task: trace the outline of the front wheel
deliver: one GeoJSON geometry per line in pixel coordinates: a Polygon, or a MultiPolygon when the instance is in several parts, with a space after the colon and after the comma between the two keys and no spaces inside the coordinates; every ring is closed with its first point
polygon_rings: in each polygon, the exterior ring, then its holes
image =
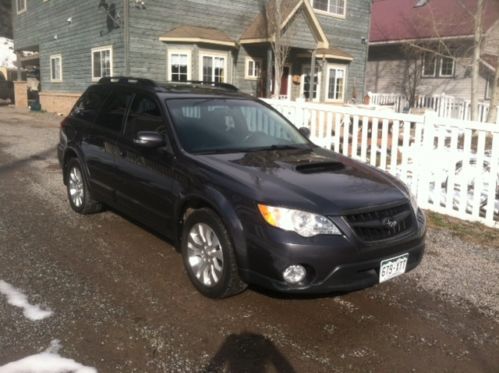
{"type": "Polygon", "coordinates": [[[240,278],[233,248],[228,232],[219,217],[211,209],[200,209],[193,212],[187,217],[183,227],[182,242],[182,254],[186,270],[193,285],[204,295],[211,298],[224,298],[242,292],[247,286],[240,278]]]}

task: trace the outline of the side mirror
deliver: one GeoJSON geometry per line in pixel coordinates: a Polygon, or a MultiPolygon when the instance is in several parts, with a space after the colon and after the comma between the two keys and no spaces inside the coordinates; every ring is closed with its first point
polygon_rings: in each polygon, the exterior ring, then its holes
{"type": "Polygon", "coordinates": [[[310,129],[306,127],[300,127],[298,131],[304,136],[304,137],[309,138],[311,134],[310,129]]]}
{"type": "Polygon", "coordinates": [[[153,131],[139,131],[137,134],[135,139],[133,140],[134,144],[144,148],[150,148],[150,149],[159,147],[164,145],[165,141],[164,136],[157,132],[153,131]]]}

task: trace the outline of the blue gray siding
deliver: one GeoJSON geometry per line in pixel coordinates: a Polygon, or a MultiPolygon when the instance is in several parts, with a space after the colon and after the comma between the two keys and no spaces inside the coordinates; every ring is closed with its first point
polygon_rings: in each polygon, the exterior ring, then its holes
{"type": "MultiPolygon", "coordinates": [[[[265,59],[268,46],[262,45],[230,47],[215,47],[211,45],[185,45],[161,42],[159,38],[175,27],[185,25],[219,28],[236,41],[264,7],[264,0],[147,0],[145,9],[136,8],[130,1],[130,48],[129,57],[130,75],[146,77],[161,81],[167,80],[167,48],[187,48],[191,50],[192,62],[192,79],[199,79],[199,50],[204,49],[214,49],[228,54],[228,81],[237,85],[244,91],[255,94],[259,81],[245,79],[245,59],[249,56],[265,59]]],[[[46,91],[81,92],[91,83],[91,48],[108,45],[113,47],[113,66],[115,75],[124,74],[124,41],[123,26],[108,32],[105,10],[97,8],[100,0],[79,1],[75,0],[28,0],[27,12],[20,15],[13,14],[15,46],[17,50],[39,47],[40,53],[42,89],[46,91]],[[61,54],[63,61],[63,83],[50,83],[49,59],[52,54],[61,54]],[[74,21],[70,24],[66,21],[70,16],[74,21]]],[[[364,72],[366,64],[367,45],[361,42],[363,37],[367,41],[370,15],[370,0],[348,0],[346,19],[316,14],[332,46],[340,48],[353,55],[353,60],[348,66],[348,75],[345,99],[350,100],[354,86],[360,98],[364,93],[364,72]]],[[[287,32],[293,36],[293,46],[303,49],[313,49],[316,41],[305,16],[300,10],[287,32]]],[[[299,58],[295,52],[292,56],[292,74],[301,74],[301,65],[310,63],[309,59],[299,58]]],[[[122,0],[106,0],[108,4],[114,3],[119,14],[123,16],[122,0]]],[[[296,94],[300,88],[295,83],[292,90],[296,94]]]]}
{"type": "MultiPolygon", "coordinates": [[[[113,49],[114,73],[118,74],[123,72],[123,37],[121,28],[115,29],[109,32],[106,22],[106,13],[104,9],[98,9],[99,0],[86,1],[72,0],[49,0],[45,2],[41,0],[27,0],[27,11],[18,15],[16,14],[14,1],[13,9],[14,41],[16,50],[28,50],[38,47],[40,55],[41,85],[43,91],[74,92],[82,92],[91,82],[91,49],[95,47],[111,45],[113,49]],[[62,54],[63,83],[50,83],[50,55],[62,54]],[[71,17],[72,23],[66,22],[71,17]]],[[[115,3],[118,11],[122,14],[121,1],[108,1],[108,3],[115,3]]]]}

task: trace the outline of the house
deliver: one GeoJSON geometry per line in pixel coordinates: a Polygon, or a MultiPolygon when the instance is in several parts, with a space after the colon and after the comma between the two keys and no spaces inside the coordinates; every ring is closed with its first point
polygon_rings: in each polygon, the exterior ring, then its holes
{"type": "MultiPolygon", "coordinates": [[[[94,0],[90,1],[68,0],[13,0],[13,28],[16,53],[33,52],[28,63],[38,62],[40,67],[41,92],[40,97],[42,107],[49,111],[66,112],[88,85],[104,76],[126,75],[149,78],[160,81],[202,80],[231,83],[250,94],[264,96],[272,94],[275,78],[271,45],[272,37],[266,24],[274,0],[270,4],[265,0],[122,0],[94,0]]],[[[334,103],[340,103],[363,96],[370,14],[370,2],[365,0],[281,0],[282,31],[290,48],[281,79],[279,97],[293,100],[300,97],[334,103]],[[311,87],[310,69],[315,64],[315,88],[311,87]]]]}
{"type": "MultiPolygon", "coordinates": [[[[393,93],[403,95],[412,100],[419,95],[431,95],[444,94],[470,101],[471,91],[472,60],[474,40],[474,13],[476,13],[477,0],[374,0],[372,7],[372,18],[369,43],[369,51],[366,84],[368,91],[379,93],[393,93]]],[[[479,100],[489,100],[499,49],[499,0],[486,0],[483,15],[483,42],[477,91],[479,100]]]]}

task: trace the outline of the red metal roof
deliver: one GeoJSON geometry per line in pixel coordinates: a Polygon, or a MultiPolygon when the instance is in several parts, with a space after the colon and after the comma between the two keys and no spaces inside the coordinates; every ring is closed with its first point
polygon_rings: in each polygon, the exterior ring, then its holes
{"type": "MultiPolygon", "coordinates": [[[[417,0],[373,0],[370,42],[374,43],[391,42],[403,40],[423,39],[439,37],[451,37],[468,36],[473,34],[473,13],[476,8],[477,0],[429,0],[425,6],[415,7],[417,0]]],[[[484,14],[484,31],[488,30],[499,18],[499,0],[485,0],[486,4],[484,14]]]]}

